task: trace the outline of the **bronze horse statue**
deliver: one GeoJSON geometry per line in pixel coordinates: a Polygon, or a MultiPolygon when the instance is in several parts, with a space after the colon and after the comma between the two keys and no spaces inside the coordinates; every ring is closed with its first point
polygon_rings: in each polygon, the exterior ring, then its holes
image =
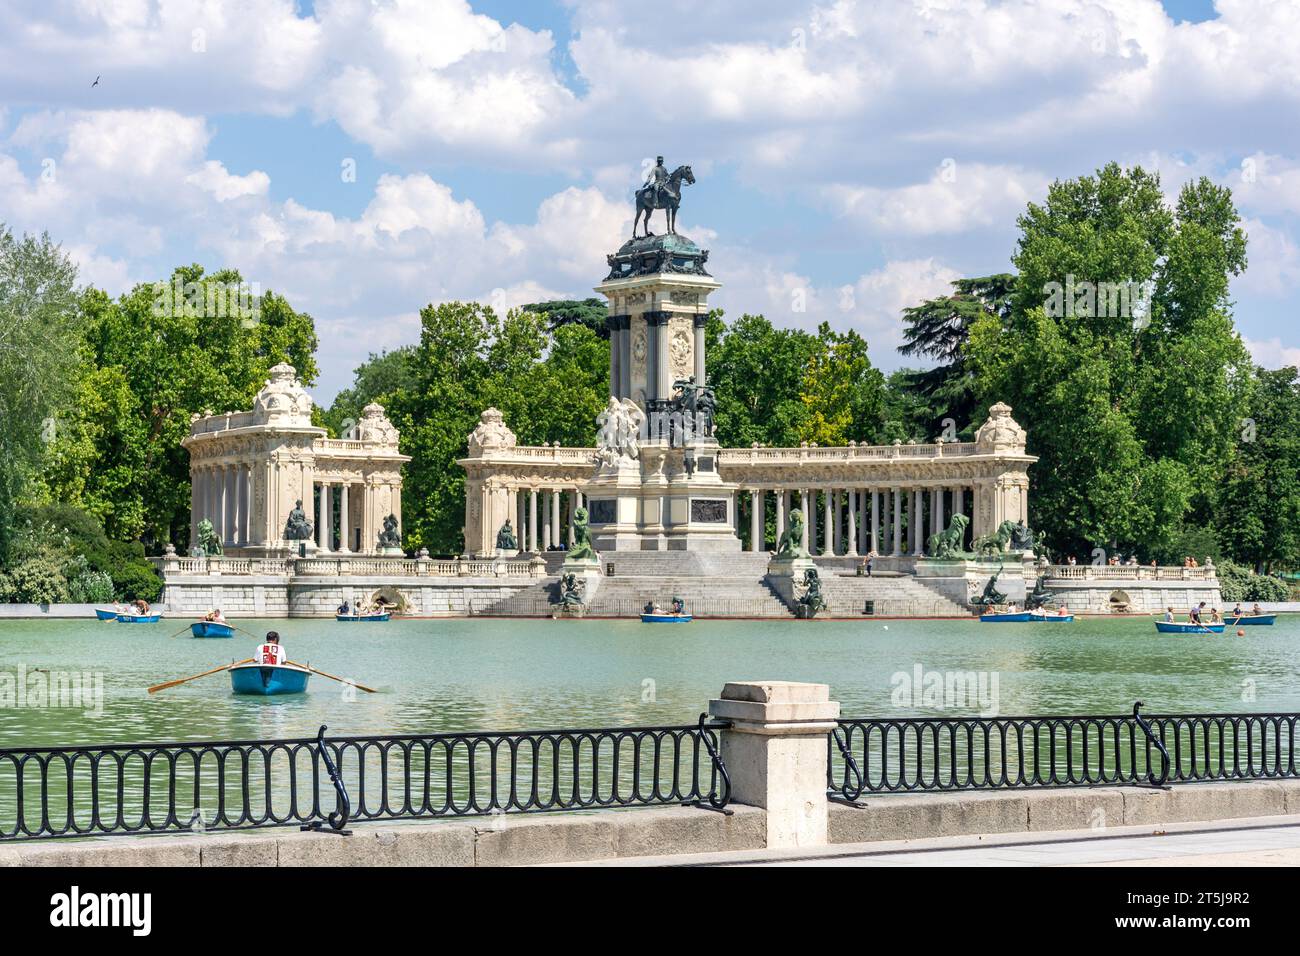
{"type": "Polygon", "coordinates": [[[681,183],[694,184],[695,178],[689,165],[683,165],[676,168],[668,177],[667,181],[658,189],[653,183],[636,190],[636,215],[634,219],[633,238],[637,238],[637,229],[643,214],[645,218],[645,237],[653,236],[649,226],[651,213],[656,209],[662,208],[666,211],[667,234],[676,234],[675,221],[681,198],[681,183]]]}

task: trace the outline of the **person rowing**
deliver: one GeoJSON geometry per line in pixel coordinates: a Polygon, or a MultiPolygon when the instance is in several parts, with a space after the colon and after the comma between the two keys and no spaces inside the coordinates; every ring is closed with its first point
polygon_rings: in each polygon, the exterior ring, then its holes
{"type": "Polygon", "coordinates": [[[278,632],[272,630],[266,633],[266,641],[257,648],[253,659],[256,664],[263,666],[283,666],[287,661],[287,653],[281,644],[278,632]]]}
{"type": "Polygon", "coordinates": [[[203,619],[205,622],[222,624],[226,624],[227,622],[220,608],[209,610],[203,619]]]}

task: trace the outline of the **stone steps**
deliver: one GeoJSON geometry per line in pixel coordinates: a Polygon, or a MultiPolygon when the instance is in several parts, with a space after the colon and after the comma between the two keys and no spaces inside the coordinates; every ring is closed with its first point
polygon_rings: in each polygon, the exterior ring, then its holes
{"type": "Polygon", "coordinates": [[[863,615],[867,601],[872,602],[873,616],[969,616],[969,610],[910,576],[861,577],[822,572],[822,592],[828,603],[827,611],[831,616],[848,617],[863,615]]]}

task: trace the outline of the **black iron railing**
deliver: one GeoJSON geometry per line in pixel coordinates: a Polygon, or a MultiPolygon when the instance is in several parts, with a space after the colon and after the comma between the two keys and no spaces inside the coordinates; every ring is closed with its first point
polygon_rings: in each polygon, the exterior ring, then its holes
{"type": "Polygon", "coordinates": [[[1139,701],[1130,715],[1104,716],[905,718],[841,720],[829,743],[828,789],[833,797],[851,801],[866,793],[1142,784],[1160,787],[1170,783],[1300,777],[1300,741],[1296,740],[1300,714],[1234,714],[1141,716],[1139,701]]]}
{"type": "Polygon", "coordinates": [[[717,725],[702,717],[696,725],[599,729],[347,737],[326,737],[324,726],[316,738],[0,750],[0,839],[103,835],[301,825],[305,828],[341,831],[350,821],[430,818],[485,814],[693,804],[722,810],[730,800],[730,781],[718,755],[717,725]]]}

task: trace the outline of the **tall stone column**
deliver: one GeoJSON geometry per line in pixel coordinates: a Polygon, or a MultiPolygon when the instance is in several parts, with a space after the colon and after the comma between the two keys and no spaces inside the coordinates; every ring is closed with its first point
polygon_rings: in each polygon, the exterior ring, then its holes
{"type": "Polygon", "coordinates": [[[190,521],[189,548],[193,548],[197,542],[197,524],[200,519],[201,501],[201,489],[198,469],[191,468],[191,487],[190,504],[191,514],[190,521]]]}
{"type": "MultiPolygon", "coordinates": [[[[953,498],[953,502],[952,506],[954,515],[966,513],[964,488],[960,485],[952,489],[953,498]]],[[[969,526],[963,536],[962,546],[965,547],[969,533],[969,526]]]]}
{"type": "Polygon", "coordinates": [[[858,489],[851,489],[847,496],[848,513],[847,518],[847,528],[848,536],[845,555],[857,555],[859,550],[858,525],[859,504],[858,499],[859,493],[858,489]]]}
{"type": "Polygon", "coordinates": [[[778,490],[775,495],[775,534],[776,538],[775,545],[779,551],[781,535],[787,530],[787,518],[789,507],[789,491],[778,490]]]}
{"type": "Polygon", "coordinates": [[[531,488],[529,493],[528,538],[528,550],[533,553],[538,552],[538,492],[537,488],[531,488]]]}
{"type": "Polygon", "coordinates": [[[561,518],[561,498],[562,492],[558,489],[554,489],[551,493],[551,508],[552,518],[551,522],[552,534],[551,545],[558,546],[562,543],[561,538],[562,521],[561,518]]]}
{"type": "Polygon", "coordinates": [[[922,488],[918,487],[913,490],[913,512],[911,520],[912,532],[912,555],[920,555],[923,549],[925,521],[924,510],[924,492],[922,488]]]}
{"type": "Polygon", "coordinates": [[[696,383],[701,386],[706,384],[705,337],[706,315],[696,315],[693,319],[694,342],[693,353],[694,364],[693,371],[696,383]]]}
{"type": "Polygon", "coordinates": [[[672,384],[670,368],[669,342],[667,317],[660,314],[650,319],[654,332],[655,382],[655,397],[662,400],[668,398],[671,391],[672,384]]]}
{"type": "Polygon", "coordinates": [[[329,529],[329,513],[331,509],[330,485],[322,482],[319,487],[318,517],[317,530],[317,539],[318,550],[322,553],[328,553],[331,549],[329,529]]]}
{"type": "Polygon", "coordinates": [[[820,846],[827,842],[828,812],[826,789],[828,766],[828,736],[838,726],[839,704],[829,699],[828,685],[777,681],[726,683],[720,698],[710,701],[709,714],[716,719],[728,721],[731,727],[721,732],[721,757],[731,776],[732,799],[739,803],[765,808],[766,846],[772,848],[820,846]]]}
{"type": "Polygon", "coordinates": [[[349,497],[349,484],[345,482],[340,485],[340,519],[339,523],[340,539],[339,552],[346,553],[351,553],[350,532],[349,497]]]}
{"type": "Polygon", "coordinates": [[[879,553],[880,530],[879,493],[873,488],[869,490],[870,496],[870,532],[869,551],[875,551],[879,553]]]}
{"type": "Polygon", "coordinates": [[[935,488],[932,492],[933,533],[937,534],[943,531],[946,523],[945,519],[944,494],[942,488],[935,488]]]}
{"type": "Polygon", "coordinates": [[[750,508],[750,551],[756,553],[762,550],[763,536],[762,492],[757,490],[751,490],[749,494],[750,508]]]}
{"type": "Polygon", "coordinates": [[[835,552],[835,490],[826,488],[824,495],[824,537],[822,555],[833,556],[835,552]]]}
{"type": "Polygon", "coordinates": [[[800,493],[802,510],[805,519],[801,538],[801,545],[805,551],[810,551],[809,540],[815,541],[816,514],[815,501],[811,496],[809,490],[805,488],[800,493]]]}
{"type": "Polygon", "coordinates": [[[891,554],[896,555],[901,554],[901,523],[899,519],[901,517],[902,491],[901,487],[894,487],[892,491],[891,514],[891,529],[892,535],[891,554]]]}

